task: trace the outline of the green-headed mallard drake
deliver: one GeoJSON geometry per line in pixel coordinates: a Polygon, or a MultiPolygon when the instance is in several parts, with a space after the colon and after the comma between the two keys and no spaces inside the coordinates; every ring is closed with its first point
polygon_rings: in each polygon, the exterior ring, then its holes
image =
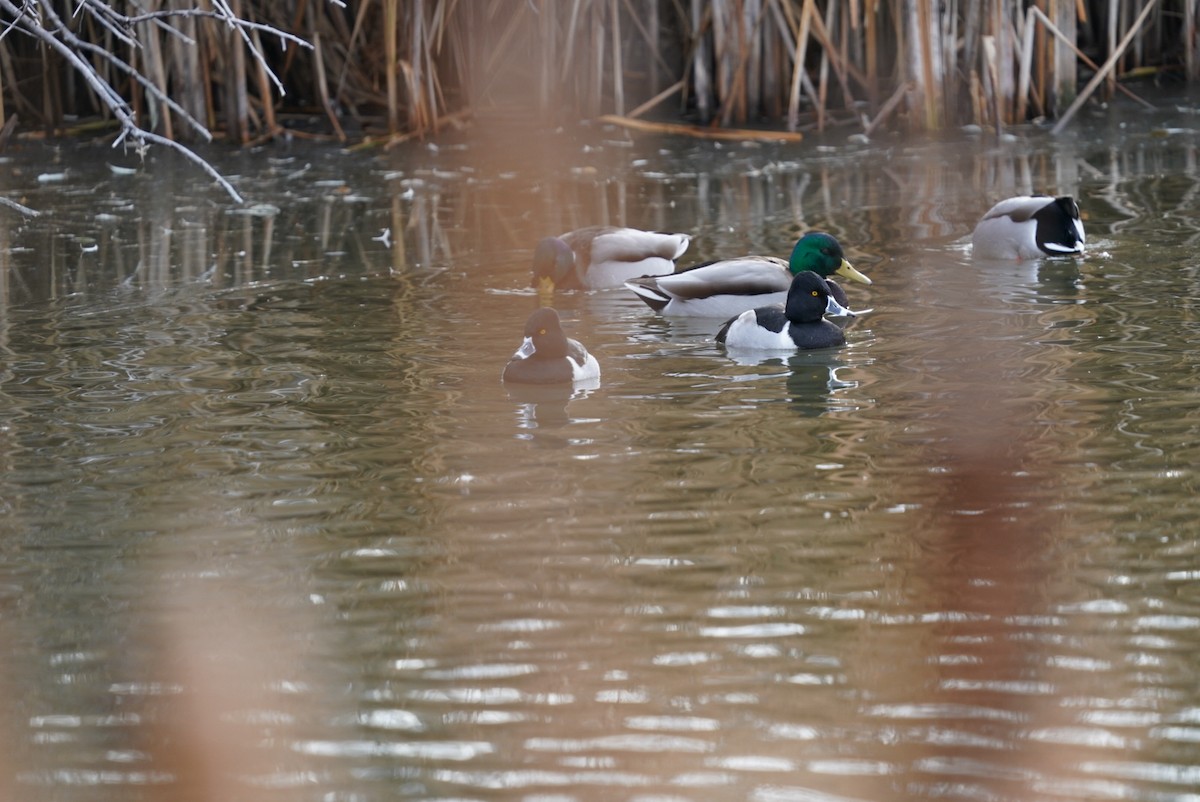
{"type": "Polygon", "coordinates": [[[674,261],[686,251],[690,242],[690,234],[650,232],[632,228],[594,226],[584,228],[541,240],[534,251],[532,284],[541,294],[551,294],[555,290],[578,289],[600,289],[618,287],[628,280],[637,276],[670,273],[675,269],[674,261]]]}
{"type": "Polygon", "coordinates": [[[541,307],[531,314],[524,327],[524,341],[505,367],[502,376],[502,381],[530,384],[555,384],[585,381],[599,378],[600,372],[598,361],[577,341],[566,337],[557,311],[549,307],[541,307]]]}
{"type": "Polygon", "coordinates": [[[1071,196],[1032,195],[1008,198],[994,205],[977,224],[972,235],[973,253],[975,257],[987,259],[1025,260],[1051,256],[1076,255],[1083,253],[1085,238],[1078,205],[1071,196]]]}
{"type": "MultiPolygon", "coordinates": [[[[749,309],[785,302],[794,275],[808,271],[826,278],[835,274],[869,285],[872,281],[853,267],[845,258],[841,244],[832,235],[822,232],[811,232],[798,239],[787,262],[772,256],[751,255],[706,263],[669,275],[634,279],[624,284],[653,309],[667,315],[729,318],[749,309]]],[[[831,303],[828,313],[838,315],[852,314],[844,290],[832,280],[827,280],[831,303]]]]}
{"type": "Polygon", "coordinates": [[[841,328],[823,317],[830,297],[828,283],[819,275],[810,271],[801,271],[792,279],[785,305],[768,305],[745,311],[725,323],[718,332],[715,339],[729,348],[763,350],[786,350],[826,348],[845,344],[845,338],[841,328]]]}

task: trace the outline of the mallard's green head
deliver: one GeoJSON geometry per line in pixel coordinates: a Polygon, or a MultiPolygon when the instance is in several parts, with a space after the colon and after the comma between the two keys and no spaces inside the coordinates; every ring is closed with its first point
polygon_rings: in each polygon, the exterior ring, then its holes
{"type": "Polygon", "coordinates": [[[536,246],[533,258],[532,277],[531,285],[541,293],[553,293],[556,286],[564,285],[575,267],[575,253],[561,238],[549,237],[541,240],[536,246]]]}
{"type": "Polygon", "coordinates": [[[802,237],[795,245],[789,261],[789,269],[793,276],[807,270],[824,277],[840,275],[847,279],[871,285],[871,280],[852,266],[845,258],[842,246],[835,237],[823,232],[810,232],[802,237]]]}

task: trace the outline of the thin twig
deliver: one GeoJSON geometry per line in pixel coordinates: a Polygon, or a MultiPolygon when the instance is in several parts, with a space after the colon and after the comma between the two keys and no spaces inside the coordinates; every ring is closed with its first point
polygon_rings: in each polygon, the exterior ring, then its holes
{"type": "MultiPolygon", "coordinates": [[[[244,202],[242,197],[227,179],[222,176],[212,165],[193,151],[185,147],[179,143],[156,134],[138,129],[134,137],[140,140],[159,144],[178,152],[186,158],[196,164],[211,177],[238,203],[244,202]]],[[[113,143],[115,147],[119,143],[113,143]]]]}
{"type": "Polygon", "coordinates": [[[28,217],[37,217],[42,214],[40,211],[30,208],[8,198],[0,196],[0,204],[16,211],[28,217]]]}
{"type": "MultiPolygon", "coordinates": [[[[229,23],[235,27],[248,31],[256,31],[274,36],[282,40],[310,49],[313,44],[298,36],[284,31],[274,26],[242,19],[232,15],[232,11],[228,15],[200,9],[180,9],[178,10],[165,10],[132,16],[125,16],[121,19],[129,25],[152,20],[159,20],[175,17],[204,17],[217,19],[229,23]]],[[[221,3],[223,7],[228,8],[225,4],[221,3]]]]}
{"type": "Polygon", "coordinates": [[[282,83],[267,63],[263,54],[255,48],[247,31],[247,26],[243,26],[242,21],[232,11],[225,0],[212,0],[214,6],[222,11],[222,17],[229,25],[235,29],[256,61],[261,64],[281,95],[287,94],[282,83]]]}

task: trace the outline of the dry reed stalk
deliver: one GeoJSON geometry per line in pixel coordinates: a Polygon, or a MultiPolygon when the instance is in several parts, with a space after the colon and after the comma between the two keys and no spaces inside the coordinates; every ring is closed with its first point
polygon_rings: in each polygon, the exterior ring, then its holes
{"type": "Polygon", "coordinates": [[[746,116],[746,105],[744,71],[744,63],[746,52],[746,37],[742,17],[733,10],[722,0],[710,0],[712,8],[712,34],[717,63],[716,101],[721,110],[721,125],[728,127],[735,117],[740,121],[744,121],[746,116]]]}
{"type": "Polygon", "coordinates": [[[1033,59],[1035,28],[1033,24],[1033,17],[1035,6],[1031,6],[1026,15],[1020,37],[1021,43],[1018,53],[1019,59],[1019,66],[1017,86],[1017,101],[1016,120],[1025,119],[1027,102],[1030,94],[1032,63],[1033,59]]]}
{"type": "Polygon", "coordinates": [[[755,19],[755,33],[752,43],[750,69],[752,105],[755,115],[766,115],[777,120],[778,111],[781,106],[779,61],[781,56],[778,46],[780,39],[776,29],[778,22],[772,11],[773,0],[760,0],[755,19]]]}
{"type": "MultiPolygon", "coordinates": [[[[397,41],[399,24],[398,13],[398,0],[383,0],[384,12],[384,26],[383,31],[385,55],[385,77],[388,133],[394,134],[400,131],[400,115],[397,77],[399,72],[398,45],[397,41]]],[[[364,0],[363,11],[370,4],[370,0],[364,0]]]]}
{"type": "Polygon", "coordinates": [[[546,114],[557,105],[556,76],[549,67],[557,64],[557,48],[558,44],[557,27],[557,3],[542,1],[538,10],[538,20],[541,70],[538,75],[539,82],[538,107],[542,114],[546,114]]]}
{"type": "MultiPolygon", "coordinates": [[[[1077,48],[1050,20],[1043,12],[1035,6],[1031,6],[1028,11],[1053,35],[1066,44],[1074,55],[1093,71],[1099,71],[1100,67],[1088,56],[1077,48]]],[[[1122,83],[1116,81],[1115,88],[1130,99],[1148,109],[1157,109],[1154,105],[1135,93],[1122,83]]],[[[1108,79],[1112,79],[1111,71],[1108,79]]]]}
{"type": "MultiPolygon", "coordinates": [[[[544,71],[548,71],[551,69],[560,70],[563,75],[568,74],[574,61],[575,42],[577,37],[577,31],[580,20],[580,0],[574,0],[564,37],[565,43],[565,50],[561,63],[550,62],[545,64],[544,71]]],[[[552,75],[549,80],[554,80],[552,75]]]]}
{"type": "MultiPolygon", "coordinates": [[[[1138,38],[1131,43],[1133,49],[1125,64],[1120,66],[1121,73],[1131,70],[1133,66],[1142,62],[1142,39],[1138,38]]],[[[1144,6],[1141,6],[1140,0],[1135,0],[1134,6],[1139,10],[1144,10],[1144,6]]],[[[1152,22],[1145,27],[1150,28],[1153,24],[1152,22]]]]}
{"type": "Polygon", "coordinates": [[[620,15],[617,0],[609,0],[608,9],[610,18],[612,22],[611,55],[613,65],[612,74],[613,98],[615,112],[619,115],[624,114],[624,68],[622,59],[621,42],[620,15]]]}
{"type": "Polygon", "coordinates": [[[879,95],[878,74],[878,35],[876,22],[878,18],[878,0],[868,0],[869,7],[864,7],[863,12],[864,16],[863,25],[865,36],[866,73],[869,78],[868,91],[869,97],[872,103],[876,102],[879,95]]]}
{"type": "MultiPolygon", "coordinates": [[[[249,120],[249,104],[246,89],[246,66],[245,51],[240,45],[237,34],[232,29],[224,32],[226,47],[230,57],[227,63],[225,80],[228,105],[226,110],[228,130],[236,141],[243,144],[247,143],[250,135],[249,120]]],[[[234,14],[240,16],[241,10],[240,0],[231,0],[231,7],[234,14]]]]}
{"type": "Polygon", "coordinates": [[[434,114],[424,93],[424,54],[426,38],[425,23],[426,18],[425,0],[411,0],[410,37],[407,52],[408,58],[402,63],[408,95],[408,122],[413,129],[421,131],[429,130],[429,126],[434,114]]]}
{"type": "Polygon", "coordinates": [[[869,136],[874,130],[888,118],[891,114],[904,100],[911,88],[909,84],[901,84],[880,110],[874,119],[864,124],[864,133],[869,136]]]}
{"type": "MultiPolygon", "coordinates": [[[[372,6],[371,0],[364,0],[358,7],[351,30],[343,41],[346,54],[354,54],[363,35],[368,12],[372,6]]],[[[344,96],[351,69],[359,63],[358,59],[347,58],[342,60],[335,91],[337,97],[344,96]]],[[[388,70],[391,63],[387,55],[389,38],[394,50],[394,28],[387,25],[385,20],[383,33],[385,56],[383,69],[388,70]]],[[[286,80],[289,66],[297,49],[289,49],[281,76],[286,80]]],[[[292,30],[300,29],[298,25],[294,22],[292,30]]],[[[387,97],[385,90],[385,105],[387,97]]],[[[385,87],[387,80],[385,75],[385,87]]],[[[386,19],[386,8],[384,14],[386,19]]]]}
{"type": "Polygon", "coordinates": [[[987,108],[983,92],[982,82],[979,71],[973,69],[969,74],[969,85],[968,90],[971,102],[972,118],[978,125],[982,126],[986,125],[987,115],[987,108]]]}
{"type": "MultiPolygon", "coordinates": [[[[824,22],[814,10],[811,20],[811,34],[822,47],[822,59],[821,66],[823,70],[831,65],[838,78],[843,94],[845,105],[849,108],[854,102],[854,97],[848,79],[853,76],[860,85],[866,85],[866,79],[858,74],[833,41],[830,31],[835,29],[836,16],[835,11],[837,4],[831,4],[827,10],[828,20],[824,22]]],[[[823,101],[820,108],[826,108],[823,101]]],[[[825,96],[822,91],[822,101],[825,96]]]]}
{"type": "Polygon", "coordinates": [[[764,34],[761,38],[761,62],[762,66],[761,87],[763,98],[763,113],[774,120],[780,118],[786,99],[782,77],[786,74],[787,56],[791,49],[785,45],[789,37],[782,20],[776,0],[767,0],[767,5],[765,9],[764,34]]]}
{"type": "MultiPolygon", "coordinates": [[[[308,7],[308,0],[298,0],[287,29],[294,31],[302,30],[308,7]]],[[[289,74],[296,56],[300,52],[296,49],[289,49],[284,56],[283,64],[280,70],[280,77],[285,80],[289,74]]],[[[360,13],[371,5],[369,0],[360,6],[360,13]]]]}
{"type": "MultiPolygon", "coordinates": [[[[53,81],[42,81],[42,117],[47,121],[58,120],[62,119],[62,109],[56,101],[57,95],[56,91],[58,84],[53,81]]],[[[44,49],[40,52],[43,66],[43,74],[48,76],[56,73],[54,62],[54,53],[48,49],[44,49]]]]}
{"type": "MultiPolygon", "coordinates": [[[[1105,31],[1106,37],[1106,52],[1113,53],[1116,51],[1116,47],[1119,37],[1120,15],[1121,5],[1119,0],[1109,0],[1105,31]]],[[[1109,76],[1110,85],[1115,85],[1116,80],[1115,73],[1109,76]]]]}
{"type": "Polygon", "coordinates": [[[35,117],[33,105],[26,97],[22,91],[17,78],[18,74],[14,66],[13,56],[11,48],[7,41],[0,41],[0,75],[9,77],[2,88],[9,93],[16,113],[22,112],[29,114],[31,118],[35,117]]]}
{"type": "Polygon", "coordinates": [[[922,49],[922,70],[929,87],[925,95],[925,117],[927,130],[937,130],[941,128],[945,119],[945,79],[943,53],[943,43],[938,0],[918,0],[918,19],[924,33],[922,49]]]}
{"type": "MultiPolygon", "coordinates": [[[[493,83],[501,72],[500,67],[501,60],[510,49],[519,46],[513,44],[520,32],[523,22],[522,16],[517,14],[509,14],[507,18],[507,23],[503,28],[501,34],[491,46],[487,60],[483,64],[483,85],[485,89],[493,83]]],[[[568,57],[560,67],[563,71],[560,75],[570,70],[570,61],[568,57]]],[[[548,64],[544,69],[548,70],[552,68],[548,64]]]]}
{"type": "Polygon", "coordinates": [[[1097,73],[1077,96],[1075,100],[1051,130],[1051,135],[1057,135],[1070,121],[1073,116],[1099,85],[1113,69],[1137,34],[1150,13],[1157,5],[1157,0],[1148,1],[1115,50],[1097,73]]]}
{"type": "Polygon", "coordinates": [[[198,40],[200,53],[199,62],[201,69],[201,77],[204,95],[203,105],[204,111],[203,122],[203,128],[207,130],[215,127],[218,118],[215,100],[215,87],[217,82],[213,70],[213,66],[217,59],[216,53],[220,49],[213,45],[218,39],[211,34],[212,20],[201,20],[198,28],[202,33],[198,40]]]}
{"type": "Polygon", "coordinates": [[[659,71],[659,66],[662,61],[659,51],[658,44],[661,34],[659,7],[657,3],[651,3],[647,11],[649,18],[643,27],[638,13],[633,13],[628,0],[626,0],[626,7],[631,9],[630,17],[641,29],[652,57],[649,63],[649,91],[658,93],[661,82],[659,71]]]}
{"type": "Polygon", "coordinates": [[[1190,81],[1194,81],[1200,78],[1200,41],[1197,37],[1197,10],[1195,2],[1184,2],[1184,42],[1186,77],[1190,81]]]}
{"type": "Polygon", "coordinates": [[[691,0],[690,10],[691,16],[692,82],[694,99],[699,117],[702,122],[706,122],[712,117],[713,101],[712,77],[709,70],[710,51],[705,31],[709,27],[708,23],[711,19],[711,6],[707,14],[703,9],[705,0],[691,0]]]}
{"type": "Polygon", "coordinates": [[[979,118],[981,126],[989,124],[995,127],[997,134],[1002,131],[1004,123],[999,95],[996,85],[998,79],[997,52],[994,36],[984,34],[981,38],[981,57],[983,61],[983,69],[979,72],[981,87],[981,114],[979,118]]]}
{"type": "Polygon", "coordinates": [[[798,142],[803,140],[803,135],[799,133],[766,130],[714,128],[674,123],[655,122],[622,116],[605,114],[596,118],[599,122],[617,125],[628,129],[652,133],[680,135],[703,139],[741,141],[763,141],[798,142]]]}
{"type": "Polygon", "coordinates": [[[681,80],[674,84],[643,103],[628,113],[625,117],[632,118],[638,118],[670,96],[683,90],[685,86],[685,82],[681,80]]]}
{"type": "Polygon", "coordinates": [[[1011,15],[1006,7],[1008,0],[993,0],[995,11],[993,33],[996,45],[996,78],[995,88],[998,107],[997,124],[1006,124],[1014,122],[1014,114],[1015,90],[1012,65],[1014,61],[1013,40],[1009,20],[1011,15]]]}
{"type": "MultiPolygon", "coordinates": [[[[10,327],[8,313],[11,303],[11,276],[20,274],[13,267],[13,258],[9,235],[9,226],[4,226],[0,233],[0,285],[0,309],[4,314],[0,315],[0,347],[6,351],[10,349],[10,327]]],[[[15,798],[11,777],[15,778],[15,772],[6,765],[8,758],[4,758],[5,764],[0,764],[0,794],[9,799],[15,798]]],[[[6,456],[4,469],[6,473],[11,470],[6,456]]],[[[4,743],[4,754],[15,754],[8,751],[9,743],[4,743]]]]}
{"type": "MultiPolygon", "coordinates": [[[[793,69],[788,106],[787,131],[794,132],[798,129],[799,106],[802,88],[805,76],[805,63],[811,27],[811,19],[814,13],[813,0],[804,0],[800,17],[793,58],[793,69]]],[[[823,110],[819,106],[818,119],[823,121],[823,110]]],[[[814,103],[817,98],[813,97],[814,103]]]]}
{"type": "MultiPolygon", "coordinates": [[[[206,83],[201,63],[201,50],[199,46],[200,26],[194,17],[185,17],[176,23],[182,37],[171,37],[170,44],[172,74],[175,78],[173,94],[194,121],[205,121],[207,109],[206,83]]],[[[190,136],[195,129],[185,121],[181,121],[180,130],[190,136]]],[[[181,0],[173,0],[172,8],[182,8],[181,0]]],[[[106,79],[111,83],[111,77],[106,79]]]]}
{"type": "Polygon", "coordinates": [[[603,107],[603,90],[605,79],[606,29],[603,8],[603,0],[592,0],[588,10],[592,20],[591,27],[591,51],[592,59],[588,62],[590,71],[587,77],[589,88],[585,110],[591,116],[598,114],[603,107]]]}
{"type": "MultiPolygon", "coordinates": [[[[437,122],[439,129],[450,127],[455,129],[463,127],[473,114],[469,108],[440,117],[437,122]]],[[[383,146],[385,150],[413,140],[423,135],[424,132],[411,131],[389,137],[383,146]]],[[[351,146],[347,149],[351,151],[364,150],[379,144],[374,140],[368,139],[358,145],[351,146]]]]}
{"type": "MultiPolygon", "coordinates": [[[[272,99],[271,86],[265,65],[260,62],[256,62],[256,76],[262,105],[265,128],[265,134],[272,137],[278,135],[281,129],[276,119],[274,105],[272,99]]],[[[259,33],[256,29],[250,34],[255,47],[261,51],[262,47],[259,33]]],[[[320,74],[321,78],[322,90],[325,90],[323,70],[320,74]]]]}
{"type": "Polygon", "coordinates": [[[627,17],[638,30],[645,44],[646,51],[649,55],[649,91],[658,93],[661,82],[660,70],[670,75],[674,70],[665,59],[661,50],[663,32],[656,3],[651,5],[647,10],[633,7],[634,0],[624,0],[624,6],[627,12],[627,17]],[[640,14],[648,14],[649,18],[644,24],[640,14]]]}
{"type": "MultiPolygon", "coordinates": [[[[1077,85],[1076,61],[1070,49],[1061,39],[1054,38],[1050,48],[1053,60],[1052,103],[1053,114],[1058,115],[1074,101],[1077,85]]],[[[1054,13],[1050,15],[1055,27],[1064,34],[1065,39],[1069,41],[1076,39],[1076,0],[1049,0],[1054,13]]]]}
{"type": "MultiPolygon", "coordinates": [[[[817,92],[818,104],[822,110],[827,109],[828,97],[828,83],[830,63],[834,49],[828,35],[836,20],[837,3],[830,3],[825,10],[826,18],[823,23],[819,14],[813,15],[813,32],[822,45],[821,56],[818,68],[817,92]]],[[[824,115],[822,115],[821,124],[818,129],[823,131],[824,115]]]]}
{"type": "Polygon", "coordinates": [[[464,20],[469,19],[464,13],[447,17],[446,30],[447,50],[449,54],[447,61],[447,69],[452,71],[459,79],[458,87],[462,95],[462,106],[469,108],[472,104],[472,80],[473,48],[468,45],[470,33],[464,20]]]}
{"type": "MultiPolygon", "coordinates": [[[[0,152],[3,152],[7,147],[16,129],[19,117],[14,113],[6,119],[2,127],[0,127],[0,152]]],[[[6,199],[0,198],[0,202],[10,206],[13,202],[6,199]]]]}
{"type": "MultiPolygon", "coordinates": [[[[959,29],[958,25],[960,17],[958,0],[950,0],[947,25],[943,31],[943,40],[940,51],[942,55],[941,66],[941,73],[943,77],[943,104],[948,120],[957,119],[961,86],[957,64],[959,29]]],[[[969,4],[974,4],[969,0],[969,4]]]]}
{"type": "Polygon", "coordinates": [[[445,29],[445,22],[442,14],[444,3],[437,3],[434,7],[432,15],[429,22],[427,35],[430,46],[424,56],[426,61],[425,78],[425,91],[429,99],[431,115],[432,131],[437,134],[438,129],[439,109],[445,108],[445,99],[442,93],[435,56],[440,49],[445,29]]]}
{"type": "Polygon", "coordinates": [[[905,0],[904,7],[904,24],[908,27],[907,46],[908,74],[915,85],[914,119],[922,119],[924,130],[936,130],[941,126],[942,84],[940,45],[941,40],[936,11],[930,7],[933,0],[905,0]]]}
{"type": "Polygon", "coordinates": [[[338,118],[333,99],[329,96],[321,35],[315,31],[312,38],[313,52],[313,68],[319,96],[322,106],[339,142],[345,142],[347,138],[338,118]]]}
{"type": "Polygon", "coordinates": [[[762,80],[763,38],[763,28],[765,21],[761,0],[746,0],[741,17],[744,48],[739,70],[740,87],[742,91],[742,118],[743,122],[752,110],[757,114],[764,108],[763,84],[762,80]]]}
{"type": "MultiPolygon", "coordinates": [[[[973,85],[977,87],[979,83],[979,66],[977,62],[984,16],[984,4],[973,0],[966,0],[962,33],[962,66],[970,77],[973,85]]],[[[980,119],[978,112],[974,112],[972,116],[976,121],[980,119]]]]}

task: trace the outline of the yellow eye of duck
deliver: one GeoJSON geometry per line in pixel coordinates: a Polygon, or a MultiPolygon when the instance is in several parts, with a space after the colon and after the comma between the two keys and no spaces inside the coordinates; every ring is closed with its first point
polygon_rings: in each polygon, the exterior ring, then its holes
{"type": "Polygon", "coordinates": [[[813,297],[817,297],[819,296],[819,292],[815,290],[814,290],[810,292],[813,297]]]}
{"type": "Polygon", "coordinates": [[[539,335],[545,335],[548,331],[544,328],[542,328],[538,330],[539,335]]]}

